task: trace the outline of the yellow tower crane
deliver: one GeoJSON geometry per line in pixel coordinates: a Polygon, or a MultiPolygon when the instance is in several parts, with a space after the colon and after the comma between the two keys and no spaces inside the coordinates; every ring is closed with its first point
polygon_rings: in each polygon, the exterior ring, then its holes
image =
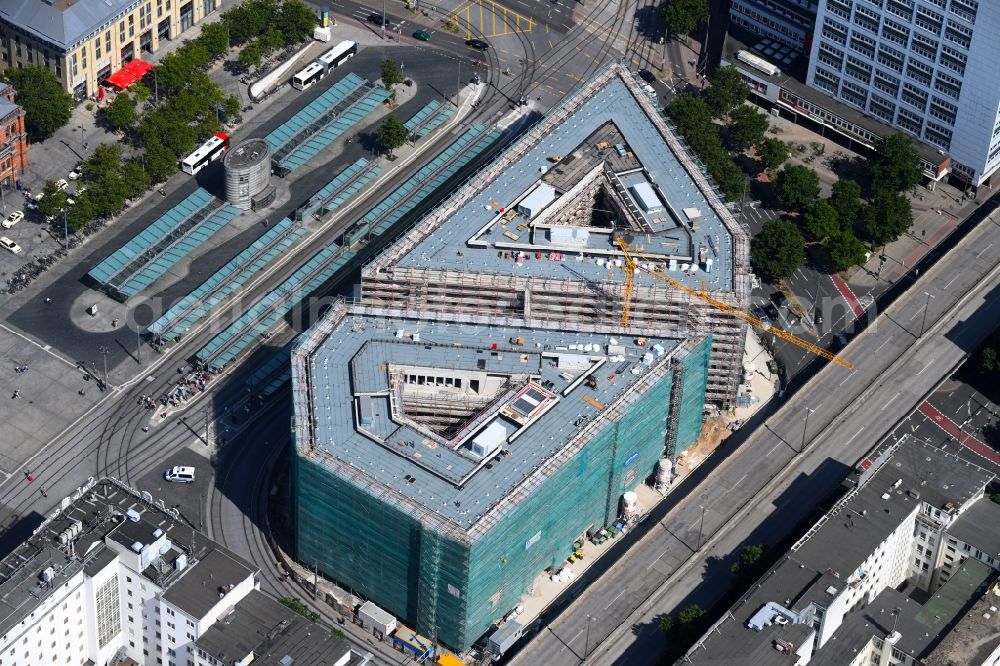
{"type": "MultiPolygon", "coordinates": [[[[809,342],[777,327],[769,324],[740,309],[712,297],[704,288],[703,283],[700,290],[692,288],[667,275],[646,271],[647,275],[673,288],[684,292],[704,302],[721,311],[732,315],[759,329],[767,331],[787,341],[850,370],[854,368],[854,364],[823,348],[809,342]]],[[[630,312],[634,287],[634,275],[639,263],[632,257],[632,248],[619,236],[615,241],[624,256],[623,267],[625,271],[625,290],[620,322],[623,327],[630,326],[630,312]]]]}

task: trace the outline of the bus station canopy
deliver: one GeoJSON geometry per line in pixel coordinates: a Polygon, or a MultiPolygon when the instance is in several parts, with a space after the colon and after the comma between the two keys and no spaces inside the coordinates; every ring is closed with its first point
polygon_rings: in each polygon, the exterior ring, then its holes
{"type": "Polygon", "coordinates": [[[135,59],[128,63],[119,70],[111,75],[106,79],[106,83],[111,85],[119,90],[123,90],[138,81],[154,67],[143,60],[135,59]]]}

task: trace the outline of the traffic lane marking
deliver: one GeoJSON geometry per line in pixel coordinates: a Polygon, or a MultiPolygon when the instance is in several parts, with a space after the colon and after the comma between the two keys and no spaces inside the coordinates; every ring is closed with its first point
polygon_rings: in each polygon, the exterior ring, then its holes
{"type": "Polygon", "coordinates": [[[927,401],[923,401],[917,409],[930,419],[940,428],[969,449],[996,464],[1000,464],[1000,456],[985,444],[973,436],[966,433],[956,424],[927,401]]]}

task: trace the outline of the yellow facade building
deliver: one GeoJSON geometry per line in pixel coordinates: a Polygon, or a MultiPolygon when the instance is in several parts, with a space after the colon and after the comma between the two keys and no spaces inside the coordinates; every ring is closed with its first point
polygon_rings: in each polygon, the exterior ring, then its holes
{"type": "Polygon", "coordinates": [[[51,70],[70,93],[79,99],[96,96],[98,84],[130,61],[152,53],[222,6],[222,0],[0,0],[0,68],[18,68],[30,65],[41,65],[51,70]]]}

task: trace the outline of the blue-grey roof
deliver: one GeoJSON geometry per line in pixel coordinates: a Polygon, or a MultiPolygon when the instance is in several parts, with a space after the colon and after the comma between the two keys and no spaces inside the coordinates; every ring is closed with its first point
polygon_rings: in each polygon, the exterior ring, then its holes
{"type": "Polygon", "coordinates": [[[640,347],[634,337],[613,340],[624,349],[607,349],[613,338],[600,334],[527,328],[512,321],[492,325],[436,319],[402,319],[389,315],[376,317],[338,306],[308,334],[296,353],[308,354],[308,387],[298,374],[297,389],[310,392],[316,446],[351,469],[350,481],[379,485],[467,531],[471,526],[589,425],[593,427],[601,412],[632,389],[649,386],[643,379],[665,380],[668,361],[677,342],[652,338],[640,347]],[[390,400],[407,405],[416,388],[393,389],[391,374],[422,371],[432,374],[437,370],[454,375],[465,372],[515,377],[497,393],[501,399],[481,395],[472,420],[455,434],[439,435],[393,417],[390,400]],[[493,467],[480,467],[484,460],[459,444],[498,418],[512,435],[519,427],[510,417],[509,405],[526,387],[550,398],[518,436],[502,446],[510,455],[493,467]],[[597,387],[588,387],[583,375],[591,372],[597,380],[597,387]],[[556,353],[573,356],[556,360],[556,353]],[[571,361],[582,364],[574,370],[571,361]]]}
{"type": "Polygon", "coordinates": [[[5,99],[0,99],[0,118],[3,118],[17,110],[19,107],[15,104],[10,102],[5,99]]]}
{"type": "MultiPolygon", "coordinates": [[[[420,240],[404,251],[398,247],[391,249],[373,264],[380,268],[391,265],[570,279],[621,279],[622,270],[609,270],[605,258],[619,256],[610,235],[593,236],[582,253],[563,250],[554,254],[546,251],[544,240],[524,227],[522,217],[503,225],[497,222],[477,239],[486,243],[477,246],[467,242],[499,214],[498,207],[510,208],[541,181],[552,166],[553,155],[564,159],[587,146],[586,140],[604,125],[612,122],[624,138],[626,146],[662,194],[673,221],[661,215],[649,222],[654,234],[637,236],[633,244],[652,254],[663,255],[663,268],[667,268],[667,254],[698,256],[701,251],[713,264],[711,274],[695,269],[690,275],[680,270],[684,262],[678,262],[669,275],[695,288],[703,283],[711,291],[733,292],[733,229],[739,225],[727,211],[720,213],[708,200],[717,201],[717,194],[707,195],[689,174],[666,138],[670,131],[661,119],[651,116],[622,77],[629,75],[623,71],[595,90],[577,93],[587,98],[562,121],[557,115],[543,121],[540,131],[531,133],[507,151],[507,159],[520,153],[520,157],[497,168],[497,175],[481,186],[473,182],[440,207],[449,213],[431,213],[413,233],[420,240]],[[701,220],[695,229],[688,227],[684,209],[698,209],[701,220]],[[515,262],[519,244],[529,260],[515,262]]],[[[621,180],[626,189],[641,179],[634,174],[622,173],[621,180]]],[[[652,279],[640,271],[636,279],[638,283],[655,284],[652,279]]]]}
{"type": "Polygon", "coordinates": [[[124,11],[133,0],[57,0],[51,5],[41,0],[3,0],[0,4],[0,19],[61,48],[67,49],[124,11]]]}

